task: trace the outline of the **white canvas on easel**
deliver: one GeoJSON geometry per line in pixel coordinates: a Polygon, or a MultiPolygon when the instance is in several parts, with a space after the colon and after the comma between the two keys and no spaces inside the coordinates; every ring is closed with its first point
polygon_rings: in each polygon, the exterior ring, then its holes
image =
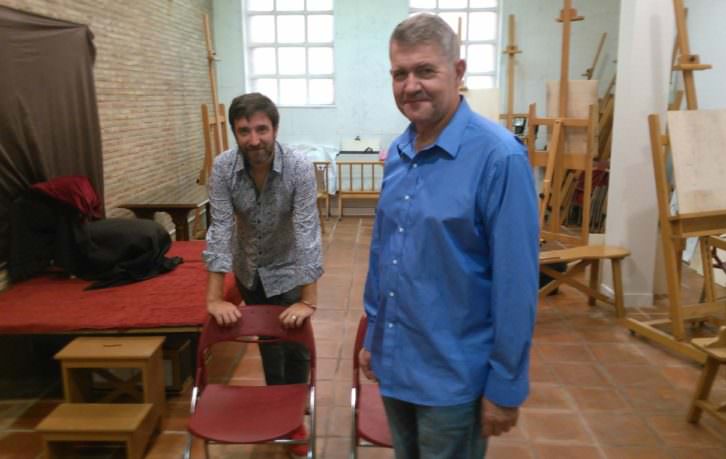
{"type": "Polygon", "coordinates": [[[499,119],[499,90],[496,88],[490,88],[488,89],[469,89],[464,93],[467,101],[471,109],[475,112],[497,123],[499,119]]]}
{"type": "MultiPolygon", "coordinates": [[[[598,80],[568,80],[567,117],[585,119],[590,118],[590,106],[598,104],[598,80]]],[[[564,154],[574,154],[585,155],[588,147],[588,135],[586,129],[575,129],[571,128],[566,130],[565,135],[564,154]]],[[[559,95],[560,81],[548,81],[546,86],[547,96],[547,116],[554,117],[558,116],[559,110],[559,95]]]]}
{"type": "Polygon", "coordinates": [[[726,209],[726,157],[726,110],[701,110],[697,111],[668,111],[668,123],[671,152],[675,177],[675,189],[678,201],[679,214],[686,214],[719,211],[726,209]]]}

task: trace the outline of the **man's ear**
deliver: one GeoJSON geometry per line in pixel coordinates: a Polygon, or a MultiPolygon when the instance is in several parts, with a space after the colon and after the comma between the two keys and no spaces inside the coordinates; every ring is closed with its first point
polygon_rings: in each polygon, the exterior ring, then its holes
{"type": "Polygon", "coordinates": [[[466,61],[463,59],[459,59],[455,64],[455,70],[457,81],[461,84],[462,81],[466,71],[466,61]]]}

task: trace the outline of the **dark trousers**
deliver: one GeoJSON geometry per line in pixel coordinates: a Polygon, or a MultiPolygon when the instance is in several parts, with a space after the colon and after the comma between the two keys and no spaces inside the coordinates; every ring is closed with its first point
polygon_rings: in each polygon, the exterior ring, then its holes
{"type": "MultiPolygon", "coordinates": [[[[266,384],[270,385],[306,383],[308,379],[310,358],[307,349],[299,343],[261,343],[260,348],[266,384]]],[[[238,280],[237,285],[246,304],[267,304],[285,306],[289,306],[300,300],[302,290],[298,287],[284,293],[270,297],[266,296],[260,280],[257,276],[251,289],[246,289],[238,280]]]]}

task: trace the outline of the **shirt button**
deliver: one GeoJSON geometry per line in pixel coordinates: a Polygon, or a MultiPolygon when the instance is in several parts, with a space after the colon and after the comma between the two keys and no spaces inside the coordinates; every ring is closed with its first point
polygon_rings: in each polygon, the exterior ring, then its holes
{"type": "Polygon", "coordinates": [[[407,200],[411,199],[410,198],[410,196],[409,195],[405,195],[404,199],[407,200]]]}
{"type": "Polygon", "coordinates": [[[399,227],[398,230],[399,232],[403,232],[404,230],[404,228],[403,227],[399,227]]]}
{"type": "Polygon", "coordinates": [[[413,164],[413,168],[417,168],[418,166],[418,164],[413,164]]]}
{"type": "Polygon", "coordinates": [[[389,321],[387,325],[389,329],[394,327],[394,324],[390,322],[389,321]]]}
{"type": "Polygon", "coordinates": [[[397,259],[393,259],[392,262],[395,266],[398,262],[398,261],[397,259]]]}
{"type": "Polygon", "coordinates": [[[391,291],[390,290],[389,295],[390,297],[394,297],[395,295],[395,293],[391,291]]]}

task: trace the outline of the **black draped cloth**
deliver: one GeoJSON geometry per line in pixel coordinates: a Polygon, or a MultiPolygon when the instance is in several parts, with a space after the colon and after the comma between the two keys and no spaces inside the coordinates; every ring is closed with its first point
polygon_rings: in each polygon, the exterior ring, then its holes
{"type": "Polygon", "coordinates": [[[93,35],[87,26],[39,16],[0,6],[0,264],[9,258],[9,213],[12,202],[33,183],[42,182],[60,176],[87,176],[103,203],[103,180],[101,139],[93,72],[95,53],[93,35]]]}

